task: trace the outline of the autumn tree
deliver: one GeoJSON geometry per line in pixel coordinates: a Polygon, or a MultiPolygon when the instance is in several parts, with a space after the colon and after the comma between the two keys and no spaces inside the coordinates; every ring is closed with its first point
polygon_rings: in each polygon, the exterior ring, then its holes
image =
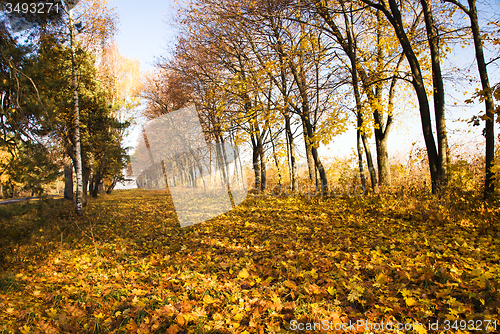
{"type": "MultiPolygon", "coordinates": [[[[84,191],[90,181],[91,187],[90,192],[95,196],[102,180],[107,180],[109,192],[118,181],[123,179],[122,169],[126,166],[127,160],[125,151],[123,147],[123,138],[128,121],[119,119],[116,107],[112,105],[112,93],[103,86],[98,74],[94,58],[90,53],[81,51],[78,55],[79,71],[79,106],[81,126],[82,160],[92,174],[92,178],[87,173],[84,182],[84,191]]],[[[69,85],[70,69],[70,52],[68,48],[54,42],[47,37],[40,50],[36,71],[33,76],[39,85],[39,89],[46,102],[47,106],[58,111],[54,116],[52,129],[59,139],[66,152],[74,162],[75,158],[74,151],[73,119],[74,115],[72,107],[68,102],[72,93],[69,85]]]]}
{"type": "Polygon", "coordinates": [[[485,121],[484,135],[486,139],[485,170],[485,180],[484,193],[485,197],[489,197],[494,193],[495,187],[494,178],[495,180],[495,174],[493,170],[495,153],[495,137],[494,133],[495,111],[493,96],[488,74],[487,64],[485,59],[483,47],[484,43],[479,22],[478,12],[475,0],[468,0],[466,5],[456,0],[445,0],[461,9],[469,17],[470,23],[470,28],[473,38],[476,60],[482,87],[482,89],[479,95],[484,99],[485,107],[485,115],[482,117],[485,121]]]}
{"type": "Polygon", "coordinates": [[[50,137],[50,112],[43,107],[38,89],[31,76],[32,58],[33,48],[28,45],[22,45],[15,40],[6,26],[0,23],[0,127],[1,131],[0,142],[0,149],[1,153],[0,163],[2,190],[6,190],[9,196],[14,196],[16,185],[25,190],[38,194],[42,192],[44,185],[54,180],[58,175],[57,159],[51,146],[54,142],[50,137]],[[37,157],[32,153],[37,151],[37,157]]]}
{"type": "MultiPolygon", "coordinates": [[[[222,27],[209,23],[215,18],[214,13],[210,12],[195,16],[196,20],[183,22],[186,26],[199,24],[200,28],[199,33],[183,36],[179,39],[174,60],[163,62],[160,71],[168,75],[163,81],[151,81],[150,87],[155,88],[148,95],[153,112],[166,113],[182,105],[188,100],[196,104],[202,125],[209,141],[214,141],[217,147],[223,148],[220,154],[224,155],[224,143],[228,141],[235,145],[235,132],[244,131],[252,138],[256,189],[265,189],[265,163],[263,143],[267,133],[266,129],[261,129],[259,118],[260,114],[255,106],[255,100],[263,97],[253,93],[253,85],[251,75],[252,71],[241,47],[233,38],[228,40],[228,36],[232,36],[228,26],[222,27]],[[178,82],[176,90],[171,89],[173,80],[178,82]],[[208,36],[210,43],[203,42],[208,36]],[[190,93],[191,97],[187,99],[186,93],[190,93]],[[156,88],[165,87],[161,90],[156,88]]],[[[196,11],[196,7],[190,10],[196,11]]]]}
{"type": "MultiPolygon", "coordinates": [[[[305,2],[301,4],[314,12],[326,23],[322,28],[333,38],[347,56],[350,70],[357,117],[358,137],[363,142],[373,187],[378,183],[385,188],[390,185],[389,161],[387,147],[388,138],[394,119],[394,101],[398,82],[405,77],[401,72],[405,56],[401,46],[393,41],[398,39],[390,32],[386,21],[381,13],[367,8],[361,3],[353,1],[334,1],[330,2],[318,1],[305,2]],[[371,156],[367,138],[374,132],[377,155],[378,181],[371,160],[371,156]],[[374,125],[372,127],[369,120],[365,119],[368,115],[374,125]],[[367,114],[366,109],[370,110],[371,115],[367,114]]],[[[409,30],[413,43],[418,39],[418,31],[421,15],[410,17],[409,30]]]]}
{"type": "MultiPolygon", "coordinates": [[[[323,191],[329,187],[325,171],[317,150],[320,143],[326,143],[342,126],[331,126],[327,132],[321,124],[336,113],[329,113],[332,96],[326,92],[337,86],[337,82],[329,83],[335,72],[327,72],[323,70],[328,66],[327,49],[321,31],[302,23],[301,17],[309,14],[305,12],[298,12],[291,9],[283,2],[265,2],[259,5],[249,5],[246,14],[239,17],[240,25],[239,29],[246,32],[246,37],[252,47],[252,52],[254,59],[258,60],[261,70],[265,72],[275,88],[279,98],[275,100],[276,106],[275,110],[282,112],[285,120],[285,130],[289,144],[293,144],[290,126],[291,114],[297,115],[301,123],[303,136],[305,144],[310,179],[317,189],[323,191]],[[320,139],[318,135],[321,130],[323,134],[320,139]],[[252,26],[252,30],[244,29],[252,26]],[[319,179],[315,178],[318,171],[319,179]]],[[[292,156],[292,174],[294,169],[292,156]]],[[[291,153],[294,146],[289,146],[291,153]]],[[[338,124],[342,124],[340,116],[338,124]]]]}
{"type": "Polygon", "coordinates": [[[427,34],[427,42],[429,47],[432,70],[432,77],[434,96],[434,108],[438,146],[433,135],[430,112],[429,96],[427,92],[421,62],[417,56],[416,46],[412,41],[402,14],[402,5],[393,0],[375,2],[370,0],[361,0],[367,5],[383,13],[392,26],[404,52],[412,74],[411,82],[417,96],[423,132],[428,156],[432,185],[432,192],[436,194],[444,192],[446,188],[448,177],[447,165],[449,153],[445,120],[445,113],[444,88],[440,64],[441,59],[439,43],[439,36],[435,25],[431,3],[427,0],[420,1],[423,12],[427,34]]]}
{"type": "Polygon", "coordinates": [[[105,8],[106,1],[90,1],[85,1],[79,6],[84,8],[79,14],[75,24],[74,15],[74,3],[70,2],[66,2],[66,10],[67,18],[65,22],[69,39],[69,48],[71,51],[71,66],[73,91],[72,92],[73,110],[74,116],[73,120],[74,138],[74,165],[76,176],[76,196],[75,201],[77,214],[83,214],[83,206],[86,200],[86,184],[91,170],[87,167],[84,174],[84,165],[82,162],[82,157],[80,131],[80,113],[78,87],[78,66],[76,54],[78,48],[96,52],[99,47],[103,47],[114,31],[114,18],[112,13],[105,8]]]}
{"type": "Polygon", "coordinates": [[[99,139],[101,156],[100,158],[93,157],[92,174],[93,196],[97,195],[98,184],[102,181],[106,181],[107,185],[106,193],[110,193],[118,182],[125,180],[123,170],[128,160],[126,153],[123,147],[127,129],[134,116],[134,112],[139,104],[139,97],[142,87],[140,65],[137,60],[124,57],[120,54],[117,44],[112,42],[98,54],[97,69],[97,76],[102,86],[103,92],[101,96],[105,97],[101,103],[101,108],[107,104],[111,104],[111,109],[100,114],[103,119],[96,119],[98,126],[104,126],[108,130],[99,133],[103,133],[104,137],[99,139]]]}
{"type": "Polygon", "coordinates": [[[186,82],[187,78],[183,77],[180,71],[176,71],[172,69],[169,63],[163,63],[162,66],[147,74],[144,88],[141,94],[148,102],[148,107],[145,111],[145,116],[149,119],[153,119],[161,115],[177,110],[186,106],[193,98],[192,94],[193,90],[192,86],[186,82]]]}
{"type": "MultiPolygon", "coordinates": [[[[107,132],[111,129],[123,128],[123,125],[114,125],[117,120],[102,122],[110,118],[110,102],[111,96],[98,82],[96,66],[102,54],[95,52],[96,45],[104,48],[114,28],[110,21],[114,16],[104,9],[104,2],[94,1],[84,1],[83,5],[87,11],[80,12],[76,24],[73,18],[74,3],[69,3],[60,11],[67,10],[57,23],[49,22],[35,29],[34,39],[35,51],[31,54],[32,60],[28,75],[23,75],[29,79],[37,93],[37,105],[32,103],[31,110],[44,110],[44,125],[52,139],[60,142],[64,152],[70,157],[77,173],[77,185],[76,210],[80,215],[86,199],[87,185],[91,171],[90,163],[98,150],[95,144],[90,145],[92,136],[87,132],[92,122],[101,122],[100,125],[108,124],[106,129],[101,129],[100,132],[107,132]],[[87,15],[92,9],[96,15],[87,15]],[[72,101],[70,109],[67,101],[72,101]],[[101,117],[88,118],[89,115],[101,117]],[[82,48],[85,44],[86,50],[82,48]]],[[[101,147],[111,144],[116,145],[115,141],[100,141],[101,147]]],[[[72,185],[71,174],[67,173],[69,169],[65,168],[66,175],[69,179],[67,184],[72,185]]],[[[116,155],[115,160],[123,161],[124,153],[116,155]]],[[[65,197],[72,197],[70,192],[65,191],[65,197]]]]}

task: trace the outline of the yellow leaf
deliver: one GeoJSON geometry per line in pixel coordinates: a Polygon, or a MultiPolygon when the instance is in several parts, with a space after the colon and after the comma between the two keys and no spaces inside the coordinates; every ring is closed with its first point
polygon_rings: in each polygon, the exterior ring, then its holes
{"type": "Polygon", "coordinates": [[[213,298],[208,294],[203,297],[203,302],[207,304],[211,304],[215,302],[217,300],[213,298]]]}
{"type": "Polygon", "coordinates": [[[476,276],[480,276],[482,274],[483,270],[481,268],[477,268],[473,270],[472,269],[471,275],[476,276]]]}
{"type": "Polygon", "coordinates": [[[243,279],[245,279],[249,277],[249,274],[245,267],[244,269],[241,270],[238,275],[238,278],[243,279]]]}
{"type": "Polygon", "coordinates": [[[408,306],[410,307],[416,304],[417,303],[415,299],[411,297],[412,298],[407,298],[405,301],[407,305],[408,306]]]}
{"type": "Polygon", "coordinates": [[[193,320],[195,320],[199,317],[203,317],[206,316],[206,311],[202,308],[197,308],[197,309],[191,312],[191,314],[193,318],[193,320]]]}
{"type": "Polygon", "coordinates": [[[21,328],[19,328],[21,333],[23,334],[27,334],[30,333],[31,328],[29,328],[31,327],[26,325],[21,328]]]}
{"type": "Polygon", "coordinates": [[[332,296],[336,295],[337,292],[336,289],[331,286],[327,288],[327,290],[330,295],[332,296]]]}
{"type": "Polygon", "coordinates": [[[404,289],[400,291],[404,298],[405,297],[410,296],[412,295],[411,291],[407,290],[408,289],[404,289]]]}
{"type": "Polygon", "coordinates": [[[375,279],[378,284],[382,285],[386,282],[386,278],[382,272],[378,274],[375,279]]]}
{"type": "Polygon", "coordinates": [[[352,290],[348,295],[347,299],[349,300],[347,301],[353,302],[359,300],[360,295],[358,291],[354,290],[352,290]]]}
{"type": "Polygon", "coordinates": [[[144,301],[138,300],[140,299],[136,296],[135,295],[132,301],[132,304],[137,307],[139,308],[143,308],[147,305],[146,304],[144,301]]]}
{"type": "Polygon", "coordinates": [[[289,280],[287,280],[283,283],[284,285],[285,286],[291,289],[296,289],[297,287],[295,283],[289,280]]]}
{"type": "Polygon", "coordinates": [[[54,318],[57,314],[57,310],[53,309],[55,308],[49,308],[51,309],[47,310],[47,315],[48,313],[49,317],[54,318]]]}
{"type": "Polygon", "coordinates": [[[137,330],[137,325],[133,319],[131,319],[127,325],[126,324],[126,328],[130,331],[134,331],[137,330]]]}
{"type": "Polygon", "coordinates": [[[99,314],[94,313],[94,317],[98,319],[100,319],[104,318],[104,314],[100,312],[99,314]]]}
{"type": "Polygon", "coordinates": [[[140,289],[133,289],[131,293],[134,295],[139,296],[143,295],[146,292],[140,289]]]}

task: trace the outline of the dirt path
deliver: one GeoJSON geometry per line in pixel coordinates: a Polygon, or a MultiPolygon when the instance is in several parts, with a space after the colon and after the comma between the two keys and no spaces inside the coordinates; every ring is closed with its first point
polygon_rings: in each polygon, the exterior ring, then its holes
{"type": "MultiPolygon", "coordinates": [[[[36,200],[43,198],[45,198],[41,196],[37,196],[39,197],[18,198],[14,199],[0,200],[0,205],[4,205],[8,204],[17,203],[25,201],[36,200]]],[[[50,196],[46,196],[46,198],[63,198],[62,196],[58,195],[48,195],[50,196]]]]}

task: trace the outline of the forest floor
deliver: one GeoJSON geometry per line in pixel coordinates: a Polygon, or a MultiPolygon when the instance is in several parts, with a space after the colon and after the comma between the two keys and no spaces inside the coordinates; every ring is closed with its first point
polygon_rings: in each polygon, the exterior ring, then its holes
{"type": "Polygon", "coordinates": [[[344,330],[348,332],[374,331],[419,333],[432,332],[463,333],[475,330],[493,332],[500,329],[500,206],[498,201],[486,203],[471,195],[440,199],[427,195],[372,195],[340,198],[266,197],[251,197],[230,212],[206,222],[182,229],[176,221],[170,198],[160,191],[126,190],[89,200],[84,217],[75,216],[72,201],[48,199],[32,203],[14,204],[0,207],[0,333],[18,332],[25,333],[268,333],[304,332],[298,329],[344,330]]]}

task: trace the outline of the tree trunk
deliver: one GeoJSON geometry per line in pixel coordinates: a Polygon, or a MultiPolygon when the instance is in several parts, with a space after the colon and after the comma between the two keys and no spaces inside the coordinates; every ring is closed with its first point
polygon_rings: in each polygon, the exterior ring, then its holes
{"type": "Polygon", "coordinates": [[[260,171],[261,175],[260,180],[261,186],[261,190],[264,191],[266,190],[267,184],[266,165],[266,161],[263,143],[261,138],[259,135],[258,142],[259,147],[258,151],[260,160],[260,171]]]}
{"type": "Polygon", "coordinates": [[[314,133],[313,132],[312,126],[307,117],[302,116],[302,120],[305,125],[306,133],[303,135],[306,137],[309,144],[315,167],[313,171],[315,177],[315,172],[316,167],[319,173],[321,184],[321,194],[325,194],[328,190],[328,184],[326,172],[321,162],[316,148],[313,142],[314,133]]]}
{"type": "Polygon", "coordinates": [[[114,189],[115,185],[116,186],[118,179],[119,178],[115,176],[113,179],[112,183],[111,184],[106,191],[107,194],[111,194],[111,193],[114,189]]]}
{"type": "Polygon", "coordinates": [[[278,183],[281,189],[282,185],[282,179],[281,168],[280,168],[276,150],[274,141],[272,138],[272,134],[271,137],[271,141],[273,152],[273,157],[278,174],[278,183]]]}
{"type": "Polygon", "coordinates": [[[75,210],[78,215],[83,215],[83,186],[82,163],[81,146],[80,129],[79,120],[80,122],[79,109],[78,82],[77,75],[77,64],[75,46],[75,31],[73,19],[73,11],[69,9],[69,22],[70,38],[72,62],[73,94],[74,124],[75,163],[76,185],[76,196],[75,200],[76,204],[75,210]]]}
{"type": "MultiPolygon", "coordinates": [[[[295,64],[289,59],[289,66],[293,76],[299,92],[301,107],[296,109],[300,115],[303,127],[303,132],[306,149],[306,153],[310,178],[311,182],[316,188],[316,194],[318,191],[318,184],[316,176],[316,169],[317,167],[321,180],[321,193],[328,188],[327,183],[326,174],[318,155],[314,140],[314,132],[311,120],[311,109],[309,101],[307,77],[304,65],[304,55],[299,47],[297,64],[295,64]]],[[[301,22],[301,33],[305,33],[304,23],[301,22]]]]}
{"type": "MultiPolygon", "coordinates": [[[[163,176],[165,184],[165,189],[170,193],[166,171],[164,160],[162,158],[161,163],[163,176]]],[[[116,186],[116,184],[115,180],[117,179],[116,175],[113,180],[113,184],[114,182],[116,186]]]]}
{"type": "Polygon", "coordinates": [[[313,158],[320,177],[320,187],[321,193],[322,195],[327,193],[328,191],[328,184],[326,172],[322,163],[320,160],[316,147],[313,146],[312,151],[313,158]]]}
{"type": "Polygon", "coordinates": [[[241,156],[239,152],[239,147],[235,144],[237,143],[233,143],[235,150],[235,174],[241,185],[241,189],[246,189],[246,183],[242,164],[241,160],[241,156]],[[238,170],[239,168],[239,172],[238,174],[238,170]]]}
{"type": "Polygon", "coordinates": [[[256,143],[254,146],[253,144],[253,153],[252,158],[253,156],[252,164],[253,162],[254,176],[254,188],[259,190],[260,192],[261,186],[261,182],[260,178],[261,176],[259,158],[260,157],[259,152],[257,145],[256,143]]]}
{"type": "MultiPolygon", "coordinates": [[[[377,179],[375,173],[370,147],[364,132],[364,119],[361,101],[361,96],[359,88],[359,82],[357,69],[358,65],[356,53],[356,48],[352,46],[349,56],[351,64],[351,72],[353,89],[355,98],[358,133],[357,135],[358,147],[358,155],[361,154],[358,158],[360,162],[360,174],[362,171],[362,157],[360,139],[362,141],[366,154],[369,173],[371,182],[371,186],[374,191],[377,187],[377,179]]],[[[348,43],[354,45],[354,42],[351,37],[350,32],[348,35],[348,43]]],[[[365,179],[363,171],[362,184],[365,190],[366,188],[365,179]]]]}
{"type": "Polygon", "coordinates": [[[73,169],[71,165],[68,165],[64,167],[64,177],[65,181],[64,198],[72,200],[73,198],[73,169]]]}
{"type": "MultiPolygon", "coordinates": [[[[387,110],[389,114],[386,127],[384,130],[384,119],[383,115],[379,110],[383,104],[383,83],[382,79],[386,79],[383,76],[385,56],[384,55],[384,46],[382,41],[383,33],[382,29],[383,25],[382,15],[381,11],[377,11],[377,82],[375,85],[375,92],[376,104],[373,108],[373,115],[375,123],[375,127],[374,132],[377,155],[378,177],[379,185],[385,188],[390,186],[390,169],[388,160],[387,141],[389,128],[391,121],[391,110],[387,110]]],[[[390,93],[394,93],[394,89],[390,89],[390,93]]],[[[394,79],[390,87],[395,83],[394,79]]]]}
{"type": "MultiPolygon", "coordinates": [[[[240,185],[240,179],[238,169],[238,163],[240,158],[239,156],[239,152],[238,147],[235,142],[233,137],[232,134],[230,138],[231,142],[232,147],[233,145],[234,161],[234,171],[233,175],[235,179],[236,184],[240,185]]],[[[201,174],[201,170],[200,168],[200,172],[201,174]]]]}
{"type": "Polygon", "coordinates": [[[485,129],[486,145],[485,159],[486,165],[486,175],[484,193],[484,197],[491,197],[495,189],[495,182],[494,184],[495,175],[492,169],[494,165],[495,146],[494,127],[494,104],[488,76],[487,67],[484,57],[482,40],[478,20],[476,4],[476,0],[468,0],[469,6],[469,14],[474,41],[476,57],[485,101],[486,117],[485,129]]]}
{"type": "MultiPolygon", "coordinates": [[[[366,4],[374,8],[383,12],[393,27],[397,37],[401,45],[412,72],[412,82],[418,99],[422,128],[428,156],[432,185],[432,192],[436,194],[444,190],[441,181],[447,174],[441,170],[442,166],[441,161],[446,160],[448,154],[447,150],[442,148],[446,146],[446,132],[444,126],[444,115],[438,114],[440,128],[438,130],[441,157],[438,152],[432,130],[429,102],[424,84],[423,77],[418,59],[413,49],[405,30],[401,14],[396,0],[388,0],[389,8],[380,3],[376,3],[371,0],[361,0],[366,4]]],[[[337,40],[347,54],[351,53],[349,45],[345,41],[341,33],[324,3],[318,0],[313,0],[314,4],[318,13],[325,21],[331,29],[331,33],[336,36],[337,40]]],[[[365,71],[360,67],[358,67],[358,73],[362,76],[361,78],[364,83],[368,83],[365,71]]]]}
{"type": "Polygon", "coordinates": [[[359,128],[357,131],[357,141],[358,161],[358,166],[361,183],[364,189],[366,189],[366,182],[364,173],[363,160],[363,151],[361,139],[361,131],[359,128]]]}
{"type": "Polygon", "coordinates": [[[432,5],[430,0],[421,0],[428,39],[428,42],[430,47],[434,96],[433,96],[437,135],[438,145],[438,164],[439,164],[437,185],[439,193],[445,191],[448,183],[448,168],[449,160],[448,155],[449,149],[447,139],[447,134],[445,120],[445,95],[444,86],[440,64],[439,41],[439,37],[437,29],[435,25],[432,10],[432,5]]]}
{"type": "MultiPolygon", "coordinates": [[[[356,41],[352,27],[351,21],[347,15],[347,11],[344,7],[343,2],[340,2],[344,10],[344,20],[346,27],[346,36],[344,37],[337,26],[324,3],[316,0],[314,4],[317,11],[331,29],[331,32],[335,37],[337,41],[348,56],[350,60],[352,81],[356,103],[356,111],[362,122],[363,118],[363,112],[361,104],[361,95],[359,91],[360,78],[364,89],[373,109],[373,115],[375,123],[375,136],[380,135],[387,135],[389,126],[392,121],[392,116],[388,116],[388,123],[386,127],[386,131],[380,130],[381,132],[377,134],[377,128],[382,129],[383,127],[380,107],[382,104],[380,102],[382,96],[381,91],[382,84],[380,80],[375,86],[375,92],[373,92],[372,81],[364,69],[358,62],[356,41]]],[[[361,132],[361,138],[365,149],[372,187],[375,191],[377,188],[377,181],[370,148],[366,137],[363,130],[361,132]]],[[[382,47],[377,47],[377,68],[379,71],[383,61],[383,56],[382,47]]],[[[381,22],[380,17],[378,14],[377,32],[377,36],[380,37],[381,31],[381,22]]],[[[358,127],[362,127],[363,121],[358,127]]],[[[377,156],[377,162],[379,161],[377,156]]]]}
{"type": "Polygon", "coordinates": [[[91,172],[91,169],[87,167],[83,167],[83,197],[82,195],[83,202],[83,206],[86,206],[87,204],[87,193],[89,180],[91,172]]]}
{"type": "Polygon", "coordinates": [[[298,188],[297,181],[297,167],[295,153],[295,146],[294,141],[293,134],[291,130],[291,122],[289,114],[285,114],[285,129],[286,133],[287,141],[290,163],[290,176],[291,188],[292,192],[296,192],[298,188]]]}
{"type": "Polygon", "coordinates": [[[386,135],[382,136],[375,136],[376,143],[377,159],[378,170],[379,182],[379,187],[389,187],[391,183],[390,180],[390,168],[387,147],[387,138],[389,138],[386,135]]]}
{"type": "Polygon", "coordinates": [[[303,128],[303,134],[305,146],[306,153],[306,157],[308,169],[310,182],[315,186],[316,186],[316,172],[314,163],[314,159],[312,153],[312,143],[310,143],[309,138],[307,134],[307,131],[305,122],[304,121],[302,122],[303,128]]]}
{"type": "Polygon", "coordinates": [[[93,175],[93,187],[91,191],[91,193],[92,197],[96,197],[98,196],[99,188],[100,185],[102,180],[101,175],[98,173],[93,175]]]}
{"type": "Polygon", "coordinates": [[[217,138],[216,148],[217,150],[217,160],[219,165],[222,172],[222,174],[223,182],[226,188],[229,199],[233,208],[235,207],[235,203],[232,194],[231,189],[229,184],[228,175],[226,168],[226,162],[224,145],[223,138],[217,138]]]}
{"type": "Polygon", "coordinates": [[[376,192],[378,191],[378,187],[376,171],[374,167],[371,151],[370,146],[366,137],[364,134],[361,134],[361,137],[366,155],[367,163],[370,177],[371,185],[372,189],[376,192]]]}

